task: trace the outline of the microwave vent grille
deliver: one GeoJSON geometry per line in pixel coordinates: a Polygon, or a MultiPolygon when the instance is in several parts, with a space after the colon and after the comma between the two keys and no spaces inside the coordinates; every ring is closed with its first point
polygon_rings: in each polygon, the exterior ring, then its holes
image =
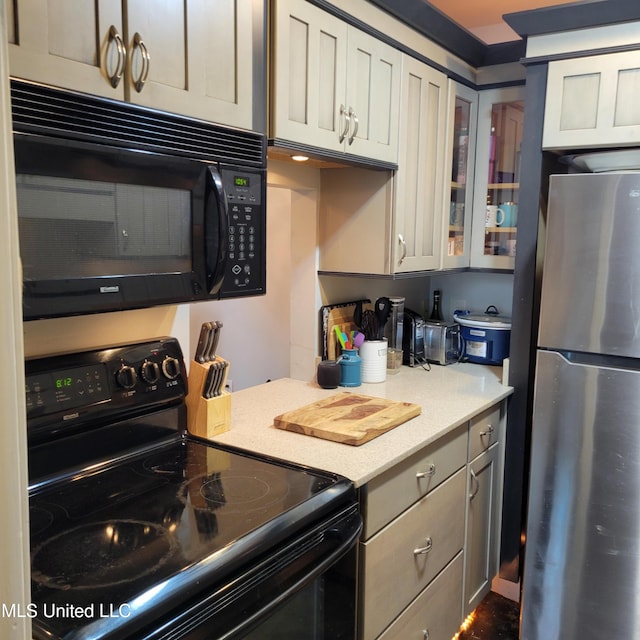
{"type": "Polygon", "coordinates": [[[11,79],[11,100],[14,131],[39,134],[138,149],[193,158],[200,160],[265,168],[266,164],[266,136],[252,131],[237,129],[106,98],[61,90],[35,83],[11,79]]]}

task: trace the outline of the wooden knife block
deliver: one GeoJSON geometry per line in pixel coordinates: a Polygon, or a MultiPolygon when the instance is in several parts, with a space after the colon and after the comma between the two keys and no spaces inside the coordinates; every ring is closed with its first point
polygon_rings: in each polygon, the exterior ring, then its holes
{"type": "MultiPolygon", "coordinates": [[[[207,439],[229,430],[231,419],[231,394],[225,391],[219,396],[207,399],[202,396],[204,386],[209,368],[214,362],[202,364],[194,360],[190,365],[188,380],[188,393],[186,398],[187,414],[187,429],[192,435],[207,439]]],[[[222,386],[224,388],[229,368],[228,366],[222,386]]],[[[223,358],[217,357],[215,361],[220,362],[223,358]]]]}

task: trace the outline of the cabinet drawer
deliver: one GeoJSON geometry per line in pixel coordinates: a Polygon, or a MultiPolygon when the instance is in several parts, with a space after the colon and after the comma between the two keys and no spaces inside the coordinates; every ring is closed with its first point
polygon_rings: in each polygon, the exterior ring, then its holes
{"type": "Polygon", "coordinates": [[[411,456],[391,469],[370,481],[363,489],[361,504],[364,522],[363,539],[368,539],[403,511],[440,484],[464,465],[467,445],[467,430],[465,425],[444,436],[431,445],[411,456]]]}
{"type": "Polygon", "coordinates": [[[377,637],[453,558],[463,547],[464,531],[466,472],[463,468],[410,508],[371,539],[360,545],[361,555],[361,618],[362,640],[371,640],[377,637]]]}
{"type": "Polygon", "coordinates": [[[501,405],[499,404],[487,410],[470,421],[469,438],[469,445],[468,460],[470,461],[486,450],[493,444],[498,441],[501,416],[501,405]]]}
{"type": "Polygon", "coordinates": [[[377,640],[396,640],[403,638],[438,640],[450,640],[459,629],[462,621],[460,605],[462,589],[463,554],[461,551],[450,564],[411,604],[393,624],[380,636],[377,640]]]}

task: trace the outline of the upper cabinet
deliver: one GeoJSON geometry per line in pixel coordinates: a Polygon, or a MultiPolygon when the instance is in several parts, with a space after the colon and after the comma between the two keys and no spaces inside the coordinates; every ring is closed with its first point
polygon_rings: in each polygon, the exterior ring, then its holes
{"type": "Polygon", "coordinates": [[[445,206],[443,226],[442,268],[453,268],[468,267],[470,262],[471,227],[473,200],[473,187],[475,167],[476,130],[477,124],[478,92],[449,79],[448,102],[447,110],[448,114],[447,136],[449,141],[445,165],[451,168],[450,174],[446,176],[446,189],[448,200],[445,206]]]}
{"type": "Polygon", "coordinates": [[[252,128],[253,102],[252,0],[217,0],[214,4],[201,0],[163,0],[152,5],[142,0],[86,2],[82,0],[18,0],[9,26],[10,48],[10,71],[13,76],[92,94],[128,101],[159,109],[244,128],[252,128]]]}
{"type": "Polygon", "coordinates": [[[623,145],[637,145],[640,133],[640,50],[631,51],[549,62],[543,138],[543,149],[563,149],[623,145]]]}
{"type": "Polygon", "coordinates": [[[394,219],[393,272],[419,271],[439,268],[441,256],[441,235],[445,163],[447,108],[447,79],[445,75],[406,55],[403,62],[400,132],[399,168],[396,173],[394,219]]]}
{"type": "Polygon", "coordinates": [[[515,262],[519,189],[520,155],[524,118],[523,87],[516,87],[481,91],[479,97],[478,123],[472,231],[472,241],[470,267],[513,270],[515,262]]]}
{"type": "Polygon", "coordinates": [[[401,59],[400,52],[303,0],[276,0],[275,5],[274,58],[272,62],[271,128],[270,137],[343,154],[349,154],[395,164],[398,157],[398,123],[401,59]]]}
{"type": "Polygon", "coordinates": [[[398,168],[394,173],[356,168],[323,171],[321,205],[319,226],[320,252],[319,262],[321,271],[363,274],[391,274],[440,268],[442,215],[444,198],[447,103],[447,79],[445,75],[406,55],[402,67],[402,79],[398,168]]]}

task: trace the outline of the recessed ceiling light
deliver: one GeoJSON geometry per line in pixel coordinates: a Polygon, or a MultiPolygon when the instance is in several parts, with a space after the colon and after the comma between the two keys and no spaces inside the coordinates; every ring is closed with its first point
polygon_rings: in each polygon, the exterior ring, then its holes
{"type": "Polygon", "coordinates": [[[293,160],[300,162],[303,162],[309,160],[309,157],[304,155],[298,154],[291,156],[293,160]]]}

